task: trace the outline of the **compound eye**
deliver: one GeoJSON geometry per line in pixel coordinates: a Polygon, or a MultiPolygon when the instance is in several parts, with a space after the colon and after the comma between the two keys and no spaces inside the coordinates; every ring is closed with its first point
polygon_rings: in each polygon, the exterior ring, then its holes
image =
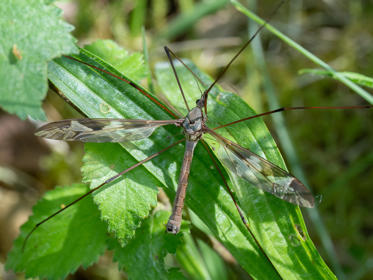
{"type": "Polygon", "coordinates": [[[196,102],[197,106],[200,101],[200,99],[197,99],[196,102]]]}

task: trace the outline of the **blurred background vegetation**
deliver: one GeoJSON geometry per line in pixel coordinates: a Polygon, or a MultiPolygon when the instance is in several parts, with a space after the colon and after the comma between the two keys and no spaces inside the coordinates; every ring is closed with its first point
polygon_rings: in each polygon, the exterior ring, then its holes
{"type": "MultiPolygon", "coordinates": [[[[344,110],[322,111],[283,112],[284,122],[266,116],[266,122],[270,128],[291,170],[296,176],[303,177],[316,195],[320,196],[319,213],[304,211],[310,234],[320,253],[340,279],[373,279],[373,204],[372,200],[373,176],[373,110],[344,110]],[[284,131],[289,133],[291,142],[287,141],[284,131]]],[[[226,0],[178,0],[137,1],[121,0],[79,0],[56,2],[63,10],[65,19],[76,27],[73,33],[81,45],[100,39],[112,39],[128,50],[142,51],[142,27],[145,27],[151,68],[156,62],[167,60],[163,50],[165,44],[181,57],[187,57],[213,77],[225,66],[256,27],[226,0]]],[[[0,264],[0,274],[13,279],[13,275],[2,272],[4,261],[20,226],[31,212],[31,207],[46,190],[80,181],[79,169],[83,152],[82,145],[75,143],[60,143],[52,148],[33,136],[33,127],[5,113],[1,113],[0,142],[0,264]],[[30,151],[29,146],[40,148],[30,151]]],[[[263,112],[275,107],[274,95],[280,106],[335,106],[367,104],[365,100],[337,81],[308,75],[298,75],[299,69],[316,67],[312,62],[268,32],[264,30],[252,48],[245,51],[228,71],[221,83],[224,88],[240,95],[258,112],[263,112]]],[[[373,76],[373,1],[362,0],[348,1],[309,1],[293,0],[283,5],[270,22],[278,29],[339,71],[349,71],[373,76]]],[[[87,270],[80,270],[70,279],[121,279],[126,278],[106,254],[97,264],[87,270]]],[[[72,108],[53,93],[49,93],[44,108],[51,119],[60,119],[75,116],[72,108]]],[[[258,1],[256,11],[264,18],[271,13],[277,1],[258,1]]],[[[228,258],[224,258],[232,274],[244,278],[248,277],[228,258]]],[[[255,8],[255,1],[245,0],[240,2],[247,7],[255,8]]]]}

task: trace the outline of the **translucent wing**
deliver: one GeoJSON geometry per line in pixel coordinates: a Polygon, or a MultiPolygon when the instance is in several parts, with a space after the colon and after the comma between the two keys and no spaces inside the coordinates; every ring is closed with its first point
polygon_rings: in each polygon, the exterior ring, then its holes
{"type": "Polygon", "coordinates": [[[177,120],[137,120],[115,119],[98,119],[71,119],[48,123],[42,126],[36,131],[35,135],[51,139],[70,141],[95,142],[118,142],[133,141],[149,137],[157,127],[169,124],[174,124],[176,125],[181,121],[177,120]]]}
{"type": "Polygon", "coordinates": [[[221,146],[218,151],[217,155],[225,167],[226,167],[240,177],[261,189],[272,194],[277,197],[284,200],[297,205],[310,208],[314,207],[314,198],[308,189],[297,179],[286,171],[248,150],[210,130],[207,131],[216,138],[220,142],[221,146]]]}

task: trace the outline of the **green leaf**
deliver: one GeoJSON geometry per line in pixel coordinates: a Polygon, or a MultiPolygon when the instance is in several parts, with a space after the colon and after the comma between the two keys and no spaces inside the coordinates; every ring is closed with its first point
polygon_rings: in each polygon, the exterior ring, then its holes
{"type": "MultiPolygon", "coordinates": [[[[240,206],[247,216],[252,231],[280,275],[285,279],[334,279],[335,277],[321,258],[308,235],[299,207],[293,205],[261,191],[236,175],[229,173],[232,182],[232,186],[238,199],[240,206]]],[[[287,169],[274,141],[264,123],[259,117],[251,120],[230,126],[226,129],[219,129],[217,132],[257,154],[269,160],[282,168],[287,169]]],[[[236,95],[223,91],[219,88],[215,88],[210,94],[208,105],[209,121],[207,125],[211,128],[256,114],[247,104],[236,95]]],[[[179,92],[176,81],[169,67],[164,64],[158,64],[156,68],[156,75],[163,92],[175,107],[183,111],[181,97],[174,92],[179,92]]],[[[187,94],[187,100],[189,104],[200,97],[201,93],[191,73],[179,63],[175,63],[183,89],[187,94]]],[[[249,266],[249,263],[258,265],[258,261],[249,252],[244,256],[233,250],[223,241],[226,246],[251,276],[257,277],[249,266]]],[[[206,87],[213,81],[200,71],[192,63],[185,61],[188,65],[202,80],[206,87]]],[[[216,152],[220,145],[210,136],[205,134],[204,138],[216,152]]],[[[259,262],[267,262],[264,256],[259,262]]]]}
{"type": "MultiPolygon", "coordinates": [[[[364,75],[359,73],[351,72],[337,72],[341,75],[357,84],[368,87],[373,88],[373,78],[364,75]]],[[[337,79],[334,73],[326,70],[320,69],[301,69],[298,74],[310,74],[327,77],[331,77],[337,79]]]]}
{"type": "MultiPolygon", "coordinates": [[[[109,78],[123,89],[119,90],[112,86],[104,77],[95,82],[95,75],[102,75],[88,66],[84,68],[81,63],[74,62],[70,59],[62,58],[50,64],[50,80],[89,117],[125,118],[127,113],[132,113],[132,118],[139,119],[143,118],[152,119],[149,115],[141,115],[142,108],[135,103],[148,102],[147,98],[139,96],[138,92],[123,82],[115,78],[109,78]],[[127,91],[127,97],[121,93],[127,91]]],[[[144,167],[140,166],[125,177],[117,180],[94,194],[94,200],[99,206],[103,219],[108,222],[109,231],[114,233],[123,247],[135,233],[135,229],[140,226],[141,221],[147,217],[151,208],[156,206],[157,187],[161,184],[153,177],[144,175],[148,172],[144,167]]],[[[138,161],[118,144],[86,144],[85,148],[87,153],[84,158],[84,163],[82,169],[84,181],[90,182],[91,188],[95,187],[105,180],[134,164],[138,161]]],[[[130,143],[126,143],[127,149],[139,157],[143,157],[144,153],[130,143]]],[[[157,152],[149,140],[137,141],[145,147],[149,146],[150,151],[157,152]]],[[[106,46],[97,42],[95,51],[102,54],[103,50],[99,50],[99,46],[106,46]]],[[[83,53],[90,54],[86,51],[82,50],[83,53]]],[[[163,118],[168,118],[165,114],[163,118]]],[[[156,111],[160,111],[157,107],[156,111]]]]}
{"type": "Polygon", "coordinates": [[[18,116],[23,119],[29,116],[34,119],[45,119],[44,113],[41,107],[41,103],[47,92],[47,61],[64,54],[76,52],[77,50],[74,44],[75,41],[69,32],[74,28],[61,19],[61,10],[53,5],[46,5],[44,0],[2,0],[0,8],[0,106],[5,110],[18,116]]]}
{"type": "MultiPolygon", "coordinates": [[[[277,274],[256,245],[242,223],[217,171],[213,169],[210,159],[205,149],[199,145],[196,149],[189,180],[189,184],[185,202],[187,207],[196,214],[218,240],[224,244],[240,263],[255,279],[278,279],[277,274]]],[[[170,119],[170,115],[148,98],[127,84],[106,74],[66,58],[56,60],[50,64],[50,79],[64,94],[67,98],[85,114],[90,117],[103,117],[137,119],[170,119]]],[[[174,197],[184,152],[184,144],[180,144],[143,165],[145,170],[137,180],[145,178],[155,178],[158,182],[153,185],[144,186],[151,193],[154,185],[162,187],[172,201],[174,197]]],[[[123,162],[135,159],[139,161],[184,137],[179,127],[166,126],[157,129],[150,138],[122,145],[122,155],[123,162]]],[[[83,50],[78,58],[119,75],[118,71],[98,59],[87,51],[83,50]]],[[[111,187],[104,190],[108,192],[116,189],[111,187]]],[[[95,187],[99,183],[95,181],[90,187],[95,187]]],[[[114,207],[110,200],[106,202],[114,207]]],[[[102,175],[97,173],[96,179],[102,175]]],[[[121,223],[117,229],[125,224],[121,223]]],[[[116,146],[119,144],[106,144],[116,146]]],[[[180,99],[178,104],[182,104],[180,99]]],[[[101,156],[97,155],[97,160],[101,156]]],[[[194,80],[190,83],[195,84],[194,80]]]]}
{"type": "Polygon", "coordinates": [[[226,268],[224,262],[218,254],[210,247],[200,239],[197,240],[198,247],[189,234],[183,233],[183,238],[184,244],[178,248],[177,253],[177,259],[180,263],[183,268],[191,277],[191,279],[206,279],[223,280],[228,279],[227,274],[226,268]]]}
{"type": "Polygon", "coordinates": [[[224,262],[220,256],[209,246],[201,240],[197,240],[197,242],[201,252],[202,258],[205,264],[210,276],[210,279],[219,280],[223,280],[228,279],[226,268],[224,262]]]}
{"type": "Polygon", "coordinates": [[[67,187],[59,187],[46,193],[42,199],[33,207],[33,214],[29,219],[21,228],[21,234],[15,241],[13,247],[8,256],[6,268],[14,270],[16,272],[25,272],[26,277],[38,277],[50,279],[56,279],[65,278],[68,274],[76,271],[79,266],[87,267],[98,260],[98,257],[103,254],[106,248],[106,225],[100,219],[100,214],[91,197],[85,198],[75,205],[61,213],[38,228],[35,231],[30,237],[23,253],[22,248],[23,242],[26,236],[36,224],[56,211],[60,209],[61,205],[65,205],[74,200],[88,191],[88,187],[82,184],[78,184],[67,187]]]}
{"type": "Polygon", "coordinates": [[[164,259],[168,253],[174,253],[180,242],[181,235],[175,235],[165,234],[165,225],[171,212],[163,211],[158,211],[152,216],[148,218],[136,232],[136,236],[127,244],[125,248],[121,247],[116,240],[111,240],[109,248],[114,250],[114,261],[119,262],[119,267],[125,271],[130,279],[181,279],[183,278],[180,272],[173,271],[169,272],[165,264],[164,259]]]}
{"type": "MultiPolygon", "coordinates": [[[[147,217],[151,209],[157,205],[157,180],[143,175],[147,171],[141,166],[122,177],[115,182],[107,185],[95,193],[94,200],[99,207],[102,219],[107,221],[109,231],[114,233],[115,237],[119,240],[122,246],[134,236],[136,228],[139,227],[143,219],[147,217]]],[[[88,183],[90,182],[92,187],[99,185],[102,181],[110,178],[122,171],[137,163],[137,161],[123,154],[121,146],[117,144],[104,143],[100,144],[89,143],[85,145],[85,155],[83,159],[83,163],[82,172],[84,176],[84,181],[88,183]]]]}
{"type": "Polygon", "coordinates": [[[114,42],[110,40],[99,40],[83,47],[85,49],[99,57],[105,61],[110,64],[123,74],[124,74],[131,79],[138,81],[146,77],[147,75],[147,70],[144,61],[143,55],[140,53],[136,53],[130,54],[124,49],[114,42]]]}

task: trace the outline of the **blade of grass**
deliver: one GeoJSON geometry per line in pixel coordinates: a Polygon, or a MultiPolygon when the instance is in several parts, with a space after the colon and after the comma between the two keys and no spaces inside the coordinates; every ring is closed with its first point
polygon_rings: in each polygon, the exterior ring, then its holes
{"type": "Polygon", "coordinates": [[[142,26],[144,26],[146,13],[147,1],[145,0],[137,0],[136,2],[135,0],[136,5],[134,10],[131,16],[130,28],[132,36],[136,36],[140,34],[142,26]]]}
{"type": "Polygon", "coordinates": [[[217,0],[215,1],[203,1],[195,5],[194,5],[193,9],[190,9],[189,12],[182,14],[175,19],[169,23],[168,27],[165,32],[162,33],[161,36],[162,37],[169,40],[174,38],[189,29],[198,21],[202,18],[209,14],[214,13],[222,8],[227,4],[229,0],[217,0]]]}
{"type": "Polygon", "coordinates": [[[144,26],[142,28],[142,39],[143,51],[144,61],[145,67],[147,71],[147,82],[150,92],[154,92],[154,88],[153,84],[151,71],[150,67],[149,60],[148,48],[146,38],[146,32],[144,26]]]}
{"type": "MultiPolygon", "coordinates": [[[[359,73],[351,72],[339,72],[340,75],[342,75],[357,84],[371,88],[373,88],[373,78],[363,75],[359,73]]],[[[320,76],[336,78],[335,77],[333,73],[326,70],[318,69],[302,69],[297,73],[302,74],[311,74],[320,76]]]]}
{"type": "MultiPolygon", "coordinates": [[[[326,70],[332,73],[336,79],[344,84],[352,90],[358,94],[368,102],[373,105],[373,96],[369,93],[353,82],[344,76],[337,72],[330,66],[326,63],[304,48],[271,25],[268,22],[265,26],[266,29],[275,35],[280,39],[290,46],[295,49],[313,62],[326,70]]],[[[231,0],[231,3],[235,6],[237,10],[248,16],[249,18],[253,20],[259,24],[263,24],[265,21],[249,10],[241,4],[235,0],[231,0]]]]}
{"type": "MultiPolygon", "coordinates": [[[[288,131],[286,127],[284,118],[282,114],[272,114],[272,118],[274,123],[274,128],[281,141],[282,150],[285,154],[293,174],[298,178],[307,186],[309,185],[297,155],[288,131]]],[[[251,64],[255,64],[262,76],[264,91],[266,94],[270,110],[271,110],[281,107],[278,101],[276,92],[266,65],[260,36],[259,34],[256,39],[252,42],[251,46],[255,55],[253,55],[249,63],[251,64]]],[[[329,234],[321,218],[317,208],[307,209],[307,211],[314,225],[324,248],[327,254],[328,259],[337,275],[339,279],[345,279],[345,276],[337,260],[337,256],[329,234]]],[[[249,24],[249,38],[257,30],[258,26],[255,24],[249,24]]]]}
{"type": "Polygon", "coordinates": [[[168,28],[166,20],[170,2],[166,0],[158,0],[156,1],[151,1],[150,5],[151,5],[150,11],[151,23],[152,28],[155,32],[157,34],[164,28],[168,28]]]}

